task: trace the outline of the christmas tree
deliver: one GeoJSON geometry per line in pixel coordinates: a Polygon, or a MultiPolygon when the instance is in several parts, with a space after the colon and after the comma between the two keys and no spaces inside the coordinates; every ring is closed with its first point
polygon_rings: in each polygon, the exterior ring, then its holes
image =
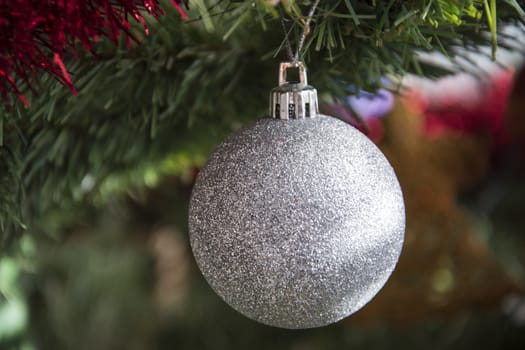
{"type": "Polygon", "coordinates": [[[107,349],[228,348],[317,349],[359,347],[513,348],[523,348],[525,260],[523,158],[525,131],[523,113],[524,75],[518,62],[487,75],[471,68],[479,63],[472,53],[500,62],[500,53],[506,51],[523,58],[525,50],[525,3],[516,0],[320,1],[308,24],[308,15],[315,1],[137,1],[0,1],[0,91],[3,97],[0,119],[0,349],[107,349]],[[267,113],[268,92],[276,85],[278,64],[295,51],[303,34],[305,42],[297,57],[309,67],[309,80],[318,89],[323,109],[361,128],[383,151],[395,169],[404,192],[407,215],[407,232],[399,266],[382,292],[360,312],[336,325],[314,330],[293,332],[259,325],[234,312],[211,291],[195,267],[187,239],[188,201],[196,174],[216,146],[231,132],[267,113]],[[460,71],[473,74],[480,97],[455,98],[453,91],[438,101],[434,92],[407,90],[404,83],[408,74],[434,79],[460,71]],[[360,111],[355,99],[372,104],[370,97],[393,96],[386,112],[360,111]],[[436,52],[449,63],[435,64],[436,52]]]}

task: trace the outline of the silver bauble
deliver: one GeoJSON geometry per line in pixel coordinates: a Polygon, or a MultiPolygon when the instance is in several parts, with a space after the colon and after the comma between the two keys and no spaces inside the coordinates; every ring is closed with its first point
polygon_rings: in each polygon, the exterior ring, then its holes
{"type": "Polygon", "coordinates": [[[215,151],[199,174],[191,198],[189,219],[191,244],[198,266],[213,289],[232,307],[243,314],[264,324],[286,328],[311,328],[333,323],[355,312],[371,300],[382,287],[394,269],[402,248],[405,225],[404,207],[402,193],[393,169],[378,148],[356,129],[332,117],[319,116],[315,118],[293,120],[261,119],[231,136],[215,151]]]}

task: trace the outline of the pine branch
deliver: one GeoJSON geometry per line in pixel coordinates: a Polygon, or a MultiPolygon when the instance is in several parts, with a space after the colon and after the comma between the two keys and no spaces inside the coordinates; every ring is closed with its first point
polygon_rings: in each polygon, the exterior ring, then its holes
{"type": "MultiPolygon", "coordinates": [[[[194,166],[201,165],[209,152],[227,133],[249,120],[266,114],[267,93],[276,83],[278,58],[286,58],[280,50],[283,38],[277,9],[264,0],[245,2],[222,1],[211,3],[201,1],[192,2],[190,16],[199,20],[182,23],[172,8],[161,22],[150,24],[151,37],[139,37],[143,44],[128,51],[123,43],[117,48],[102,40],[95,49],[97,56],[84,55],[65,61],[79,94],[77,98],[51,78],[43,76],[37,89],[38,94],[31,97],[32,107],[25,109],[19,101],[13,100],[11,110],[3,112],[2,145],[0,149],[0,220],[2,226],[2,241],[6,242],[28,226],[53,235],[74,216],[73,212],[89,203],[96,205],[109,196],[129,189],[131,185],[143,186],[154,183],[151,179],[164,173],[186,173],[194,166]],[[63,221],[57,219],[56,213],[62,213],[63,221]]],[[[351,82],[358,88],[375,89],[385,74],[398,76],[410,72],[432,76],[443,73],[443,69],[430,66],[419,60],[417,52],[439,50],[454,58],[454,47],[466,45],[474,48],[491,43],[483,1],[367,1],[327,0],[322,2],[307,39],[304,58],[310,68],[310,80],[323,93],[334,98],[347,93],[346,82],[351,82]]],[[[288,26],[299,31],[310,1],[283,1],[288,26]]],[[[517,1],[506,1],[498,5],[498,23],[524,20],[517,1]]]]}

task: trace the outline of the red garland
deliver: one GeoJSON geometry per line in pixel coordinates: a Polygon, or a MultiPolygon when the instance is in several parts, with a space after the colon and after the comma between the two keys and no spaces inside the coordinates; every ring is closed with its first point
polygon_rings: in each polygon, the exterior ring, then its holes
{"type": "MultiPolygon", "coordinates": [[[[69,87],[73,94],[77,94],[62,60],[62,55],[70,48],[74,54],[76,44],[81,43],[85,50],[92,51],[92,43],[103,37],[107,37],[116,43],[122,33],[129,45],[130,40],[137,41],[130,31],[130,19],[134,19],[142,24],[147,35],[148,31],[145,20],[140,11],[144,9],[156,17],[164,13],[156,0],[0,0],[0,92],[6,102],[10,92],[15,92],[25,105],[29,104],[20,91],[19,85],[20,81],[31,87],[30,81],[34,80],[38,71],[44,71],[52,75],[62,83],[69,87]]],[[[179,5],[186,0],[170,0],[184,19],[186,15],[179,5]]]]}

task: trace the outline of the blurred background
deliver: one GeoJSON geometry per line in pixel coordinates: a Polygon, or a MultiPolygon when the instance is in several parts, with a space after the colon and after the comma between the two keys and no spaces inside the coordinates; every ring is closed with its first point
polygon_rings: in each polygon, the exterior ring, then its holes
{"type": "MultiPolygon", "coordinates": [[[[336,102],[326,97],[322,110],[357,127],[379,146],[395,169],[404,192],[407,217],[405,244],[398,266],[383,290],[362,310],[339,323],[319,329],[292,331],[264,326],[244,317],[225,304],[209,287],[197,269],[188,243],[187,206],[196,174],[213,148],[229,133],[257,115],[240,115],[246,110],[265,111],[266,96],[252,108],[250,100],[239,104],[240,93],[214,115],[213,108],[192,99],[191,88],[178,98],[199,106],[197,112],[191,106],[182,111],[208,115],[203,120],[174,119],[158,129],[151,123],[135,135],[133,121],[124,116],[114,125],[112,119],[126,103],[132,105],[136,96],[170,100],[167,86],[137,93],[137,83],[125,74],[116,74],[110,85],[79,82],[80,97],[49,89],[46,93],[64,95],[50,108],[45,95],[33,102],[31,118],[43,118],[54,109],[71,128],[64,134],[57,123],[57,133],[35,138],[36,149],[46,149],[50,154],[40,164],[37,152],[28,156],[36,170],[30,176],[44,178],[57,168],[67,169],[74,156],[85,161],[73,164],[66,178],[45,183],[49,187],[39,193],[30,186],[24,198],[31,199],[23,210],[33,218],[31,233],[17,238],[12,249],[0,259],[0,349],[106,350],[133,349],[288,349],[292,350],[357,349],[525,349],[525,73],[522,54],[508,52],[499,57],[500,63],[487,63],[486,55],[470,55],[463,65],[477,70],[434,80],[406,76],[398,93],[382,90],[372,93],[348,86],[348,96],[336,102]],[[96,88],[98,105],[94,102],[83,120],[71,118],[86,108],[86,94],[92,94],[96,88]],[[83,141],[80,131],[96,124],[83,141]],[[89,153],[74,145],[90,143],[89,153]],[[60,195],[66,188],[73,188],[70,197],[60,195]],[[142,134],[157,135],[157,144],[142,134]],[[140,158],[133,168],[122,165],[140,158]],[[70,148],[60,148],[60,142],[71,144],[70,148]]],[[[122,63],[117,72],[133,69],[140,82],[164,84],[166,60],[155,67],[160,51],[131,68],[122,63]]],[[[237,85],[261,92],[252,96],[253,100],[270,92],[260,80],[276,83],[277,74],[237,85]]],[[[210,99],[236,94],[220,88],[231,76],[212,77],[208,85],[217,91],[210,99]]],[[[193,62],[209,58],[184,51],[190,58],[185,71],[192,73],[193,62]]],[[[233,70],[238,61],[212,57],[233,70]]],[[[30,130],[40,136],[40,123],[30,130]]],[[[165,36],[161,27],[155,40],[165,36]]]]}

